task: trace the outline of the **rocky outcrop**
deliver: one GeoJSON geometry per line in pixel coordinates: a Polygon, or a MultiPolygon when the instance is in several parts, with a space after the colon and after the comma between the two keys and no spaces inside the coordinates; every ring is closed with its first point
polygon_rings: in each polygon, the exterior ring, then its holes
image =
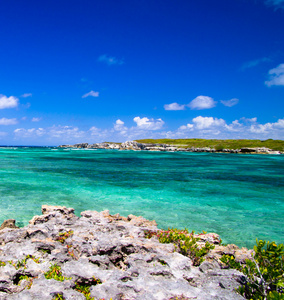
{"type": "Polygon", "coordinates": [[[223,269],[222,264],[218,260],[218,256],[227,251],[236,253],[239,249],[235,246],[220,248],[218,234],[200,234],[200,243],[210,242],[219,247],[215,252],[211,250],[207,256],[207,260],[198,267],[193,266],[192,259],[176,252],[173,244],[161,244],[155,236],[149,239],[144,236],[146,231],[158,231],[156,223],[133,215],[124,218],[118,214],[110,215],[108,211],[99,212],[93,211],[83,211],[80,218],[74,215],[74,210],[64,207],[43,205],[41,216],[35,216],[26,227],[17,229],[11,228],[5,228],[0,231],[0,299],[57,299],[81,299],[85,299],[82,290],[87,290],[94,299],[168,299],[226,299],[231,300],[244,298],[234,291],[244,280],[243,274],[235,270],[223,269]]]}
{"type": "Polygon", "coordinates": [[[184,148],[166,144],[159,144],[141,143],[134,141],[127,141],[123,143],[98,143],[92,144],[84,143],[72,145],[61,145],[58,147],[65,148],[77,148],[100,149],[106,149],[129,150],[137,150],[160,151],[166,151],[175,152],[179,151],[184,152],[205,152],[216,153],[214,152],[223,153],[234,153],[257,154],[281,154],[281,152],[272,150],[268,148],[263,147],[257,148],[252,148],[230,149],[219,149],[217,150],[213,148],[207,147],[192,147],[184,148]]]}

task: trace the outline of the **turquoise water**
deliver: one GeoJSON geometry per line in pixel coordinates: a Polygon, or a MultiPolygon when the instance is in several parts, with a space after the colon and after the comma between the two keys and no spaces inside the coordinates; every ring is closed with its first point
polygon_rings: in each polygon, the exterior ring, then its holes
{"type": "Polygon", "coordinates": [[[284,242],[284,224],[283,220],[284,202],[284,155],[254,155],[191,153],[149,152],[106,150],[68,150],[53,148],[0,148],[0,222],[8,218],[15,218],[19,226],[26,225],[35,214],[41,214],[41,204],[62,205],[75,208],[77,214],[84,210],[102,210],[109,209],[112,214],[119,213],[125,216],[129,214],[141,215],[148,219],[155,219],[160,228],[175,227],[182,228],[186,227],[190,230],[220,233],[223,242],[252,247],[255,243],[255,238],[284,242]]]}

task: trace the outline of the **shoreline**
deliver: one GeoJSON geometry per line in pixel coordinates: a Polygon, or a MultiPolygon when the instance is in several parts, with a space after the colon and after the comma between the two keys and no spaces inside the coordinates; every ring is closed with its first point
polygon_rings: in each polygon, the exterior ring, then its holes
{"type": "Polygon", "coordinates": [[[274,150],[264,147],[245,147],[238,149],[218,149],[207,147],[187,147],[187,148],[175,146],[167,144],[155,144],[141,143],[134,141],[128,141],[123,143],[96,143],[94,144],[82,143],[71,145],[59,145],[58,148],[93,149],[101,149],[124,150],[146,151],[169,152],[181,152],[204,153],[223,153],[246,154],[262,154],[283,155],[284,153],[283,151],[274,150]]]}

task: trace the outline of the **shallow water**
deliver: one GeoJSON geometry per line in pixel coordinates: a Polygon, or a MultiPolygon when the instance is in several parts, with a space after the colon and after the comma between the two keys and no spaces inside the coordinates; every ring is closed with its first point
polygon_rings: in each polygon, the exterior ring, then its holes
{"type": "Polygon", "coordinates": [[[41,204],[62,205],[75,208],[77,214],[84,210],[110,210],[111,214],[119,213],[125,216],[129,214],[141,215],[148,219],[156,219],[159,228],[175,227],[180,228],[186,227],[190,230],[213,232],[219,233],[224,243],[234,243],[240,246],[252,247],[255,243],[255,238],[284,242],[283,216],[284,206],[284,155],[252,155],[195,153],[143,152],[108,150],[69,150],[54,148],[0,148],[0,222],[8,218],[15,218],[19,226],[26,225],[35,214],[41,214],[41,204]]]}

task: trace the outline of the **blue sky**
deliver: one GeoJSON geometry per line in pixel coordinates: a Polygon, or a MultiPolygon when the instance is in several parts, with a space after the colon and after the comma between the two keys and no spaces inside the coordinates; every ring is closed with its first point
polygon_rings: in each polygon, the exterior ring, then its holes
{"type": "Polygon", "coordinates": [[[223,138],[284,139],[284,0],[201,0],[197,1],[177,0],[131,0],[31,1],[10,0],[0,2],[0,145],[55,145],[82,142],[123,141],[144,138],[223,138]]]}

